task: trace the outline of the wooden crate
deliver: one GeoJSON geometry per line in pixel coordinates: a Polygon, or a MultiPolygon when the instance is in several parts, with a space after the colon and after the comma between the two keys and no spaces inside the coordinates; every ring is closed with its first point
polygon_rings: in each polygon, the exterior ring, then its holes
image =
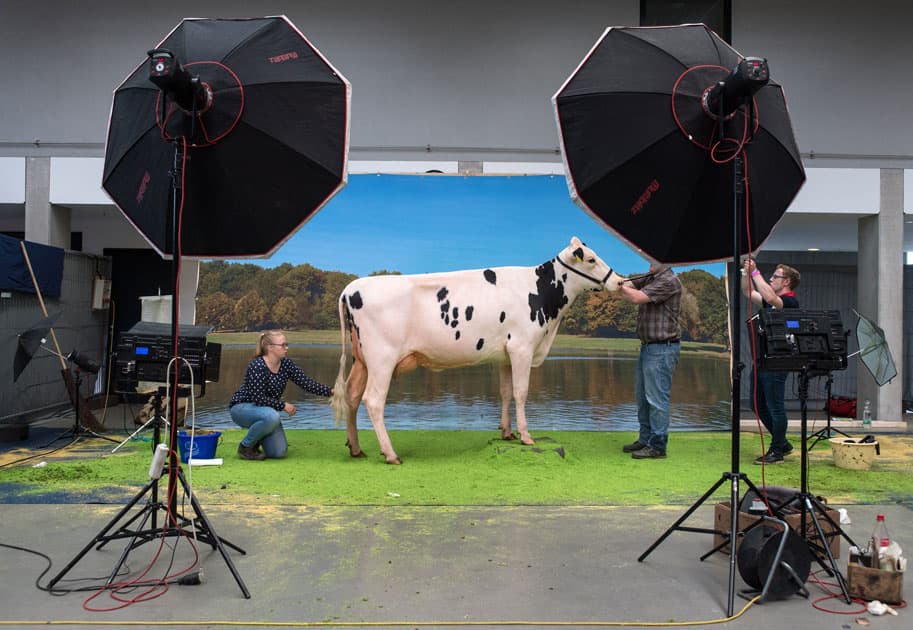
{"type": "Polygon", "coordinates": [[[854,563],[849,563],[847,574],[847,585],[849,594],[853,597],[868,601],[877,600],[889,604],[900,604],[903,600],[903,573],[872,568],[864,567],[854,563]]]}
{"type": "MultiPolygon", "coordinates": [[[[728,533],[731,525],[730,521],[731,517],[730,501],[716,503],[714,511],[714,530],[728,533]]],[[[840,558],[840,535],[826,518],[819,514],[818,519],[829,545],[832,555],[836,558],[840,558]]],[[[751,514],[740,511],[738,515],[738,525],[740,532],[760,518],[751,514]]],[[[784,517],[784,519],[792,529],[801,534],[801,514],[791,514],[784,517]]],[[[818,537],[811,516],[806,514],[806,526],[809,536],[809,540],[815,541],[818,537]]],[[[827,513],[834,522],[839,523],[839,511],[828,509],[827,513]]],[[[724,542],[724,536],[718,533],[714,535],[713,548],[724,542]]],[[[723,553],[729,553],[729,544],[722,548],[723,553]]],[[[740,538],[737,542],[737,547],[741,540],[740,538]]]]}

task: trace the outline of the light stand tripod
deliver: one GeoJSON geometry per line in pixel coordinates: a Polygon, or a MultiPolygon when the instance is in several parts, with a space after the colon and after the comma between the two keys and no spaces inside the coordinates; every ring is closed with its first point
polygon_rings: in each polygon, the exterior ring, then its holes
{"type": "Polygon", "coordinates": [[[815,497],[808,492],[807,472],[808,468],[807,461],[808,450],[807,445],[807,403],[809,378],[812,374],[807,367],[803,367],[799,374],[799,396],[801,407],[801,469],[800,492],[771,509],[778,514],[787,505],[798,504],[800,512],[800,532],[814,558],[828,574],[836,578],[846,603],[850,605],[851,601],[846,581],[840,572],[819,519],[819,514],[829,523],[832,529],[831,537],[842,536],[852,546],[857,546],[835,520],[828,514],[825,506],[815,497]],[[810,538],[807,517],[811,518],[817,538],[810,538]],[[827,564],[822,558],[822,554],[827,558],[827,564]]]}
{"type": "MultiPolygon", "coordinates": [[[[697,533],[716,534],[722,533],[712,529],[681,526],[691,515],[725,483],[729,483],[730,493],[731,518],[728,540],[735,541],[739,532],[738,519],[739,510],[740,482],[745,482],[748,489],[761,496],[760,492],[747,475],[739,470],[740,436],[740,407],[741,373],[744,366],[741,362],[740,307],[739,241],[742,225],[740,208],[744,202],[744,164],[742,156],[740,152],[734,157],[733,173],[734,181],[733,186],[733,261],[730,273],[732,350],[731,434],[731,468],[706,492],[646,550],[637,558],[640,563],[673,532],[677,530],[697,533]]],[[[734,547],[730,554],[727,608],[727,615],[732,616],[735,594],[736,558],[734,547]]]]}
{"type": "MultiPolygon", "coordinates": [[[[177,427],[178,391],[172,391],[169,399],[171,415],[169,443],[167,501],[163,503],[158,497],[158,479],[157,475],[118,513],[47,586],[52,587],[96,544],[100,549],[112,539],[131,538],[108,580],[108,585],[112,582],[125,562],[130,551],[146,542],[160,538],[185,535],[184,527],[191,524],[198,528],[197,538],[218,549],[245,598],[250,598],[250,594],[243,580],[225,550],[226,545],[243,554],[243,549],[220,538],[205,515],[199,502],[187,483],[179,464],[177,449],[177,427]],[[179,482],[190,502],[196,517],[191,519],[179,513],[177,507],[177,486],[179,482]],[[117,524],[148,492],[151,496],[145,507],[115,531],[109,534],[117,524]],[[158,510],[164,510],[166,518],[162,527],[157,526],[158,510]],[[132,525],[138,522],[139,526],[133,530],[132,525]],[[146,523],[151,520],[151,526],[147,528],[146,523]]],[[[173,386],[176,390],[180,381],[181,369],[178,353],[178,306],[180,251],[180,235],[178,213],[183,177],[184,156],[181,139],[173,139],[174,153],[171,175],[172,191],[170,214],[174,252],[172,256],[172,277],[174,284],[171,327],[173,358],[173,386]]],[[[156,417],[161,416],[161,397],[164,393],[161,388],[154,404],[156,417]]],[[[155,422],[154,448],[160,443],[160,422],[155,422]]]]}
{"type": "Polygon", "coordinates": [[[834,434],[838,434],[844,437],[849,437],[849,435],[833,427],[832,426],[832,415],[831,411],[832,399],[833,374],[829,371],[825,373],[827,378],[825,387],[826,391],[826,402],[825,406],[826,416],[826,426],[818,431],[808,436],[808,439],[815,438],[813,442],[807,447],[810,451],[820,440],[832,438],[834,434]]]}
{"type": "MultiPolygon", "coordinates": [[[[101,549],[110,541],[120,539],[129,539],[128,543],[107,580],[106,585],[110,585],[116,578],[132,550],[147,542],[160,538],[188,536],[187,527],[195,528],[195,538],[219,551],[245,597],[250,599],[250,594],[225,549],[227,546],[245,555],[244,549],[219,537],[190,488],[180,467],[168,466],[169,492],[165,501],[160,500],[158,490],[159,475],[155,475],[64,568],[47,584],[50,589],[70,571],[92,548],[101,549]],[[176,495],[171,488],[178,481],[189,498],[195,515],[192,519],[180,513],[177,508],[176,495]],[[118,528],[117,524],[148,494],[149,498],[145,505],[118,528]],[[164,511],[164,522],[160,525],[158,519],[159,511],[164,511]]],[[[166,422],[162,415],[161,398],[164,394],[164,388],[160,388],[153,398],[154,408],[153,428],[155,445],[160,443],[160,427],[166,422]]],[[[175,452],[172,445],[170,454],[173,461],[175,452]]]]}
{"type": "MultiPolygon", "coordinates": [[[[84,436],[89,436],[109,441],[118,444],[117,440],[108,436],[102,435],[92,430],[85,427],[81,422],[81,413],[82,411],[80,402],[81,396],[80,392],[82,380],[82,369],[78,364],[74,370],[75,374],[73,381],[74,392],[72,397],[75,415],[73,426],[54,438],[55,441],[72,437],[74,442],[84,436]]],[[[65,378],[68,388],[70,385],[70,380],[65,378]]]]}

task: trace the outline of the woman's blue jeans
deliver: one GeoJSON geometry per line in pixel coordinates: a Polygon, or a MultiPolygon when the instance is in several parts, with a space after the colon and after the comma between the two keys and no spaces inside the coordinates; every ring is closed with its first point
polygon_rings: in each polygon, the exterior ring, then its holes
{"type": "Polygon", "coordinates": [[[638,409],[638,419],[640,427],[638,441],[655,450],[666,453],[670,420],[670,398],[673,374],[680,356],[680,344],[650,344],[642,346],[637,365],[635,388],[635,397],[638,409]]]}
{"type": "Polygon", "coordinates": [[[270,407],[243,402],[233,405],[230,409],[230,414],[233,421],[240,426],[248,429],[247,435],[242,439],[241,444],[247,447],[255,447],[260,444],[267,458],[281,458],[287,456],[288,444],[280,418],[280,412],[270,407]]]}

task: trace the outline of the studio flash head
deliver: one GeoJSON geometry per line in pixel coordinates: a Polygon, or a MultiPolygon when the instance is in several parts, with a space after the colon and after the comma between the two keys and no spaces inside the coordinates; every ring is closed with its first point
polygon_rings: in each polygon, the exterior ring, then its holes
{"type": "Polygon", "coordinates": [[[211,93],[207,87],[200,82],[199,78],[193,75],[185,68],[174,54],[168,49],[161,48],[151,50],[146,53],[150,57],[149,80],[160,88],[164,93],[172,98],[177,105],[186,111],[192,111],[201,112],[207,110],[211,102],[211,93]]]}

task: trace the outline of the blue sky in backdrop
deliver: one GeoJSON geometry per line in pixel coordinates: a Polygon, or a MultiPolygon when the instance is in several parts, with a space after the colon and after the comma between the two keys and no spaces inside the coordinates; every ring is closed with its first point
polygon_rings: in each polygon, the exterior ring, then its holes
{"type": "MultiPolygon", "coordinates": [[[[626,275],[648,271],[648,262],[571,202],[564,176],[515,176],[383,175],[349,175],[348,185],[268,259],[244,260],[269,268],[286,262],[296,265],[307,263],[321,269],[339,271],[363,276],[382,269],[410,274],[512,265],[533,266],[549,260],[566,247],[572,236],[578,236],[612,267],[626,275]]],[[[676,267],[677,271],[702,268],[718,277],[726,272],[723,263],[676,267]]]]}

